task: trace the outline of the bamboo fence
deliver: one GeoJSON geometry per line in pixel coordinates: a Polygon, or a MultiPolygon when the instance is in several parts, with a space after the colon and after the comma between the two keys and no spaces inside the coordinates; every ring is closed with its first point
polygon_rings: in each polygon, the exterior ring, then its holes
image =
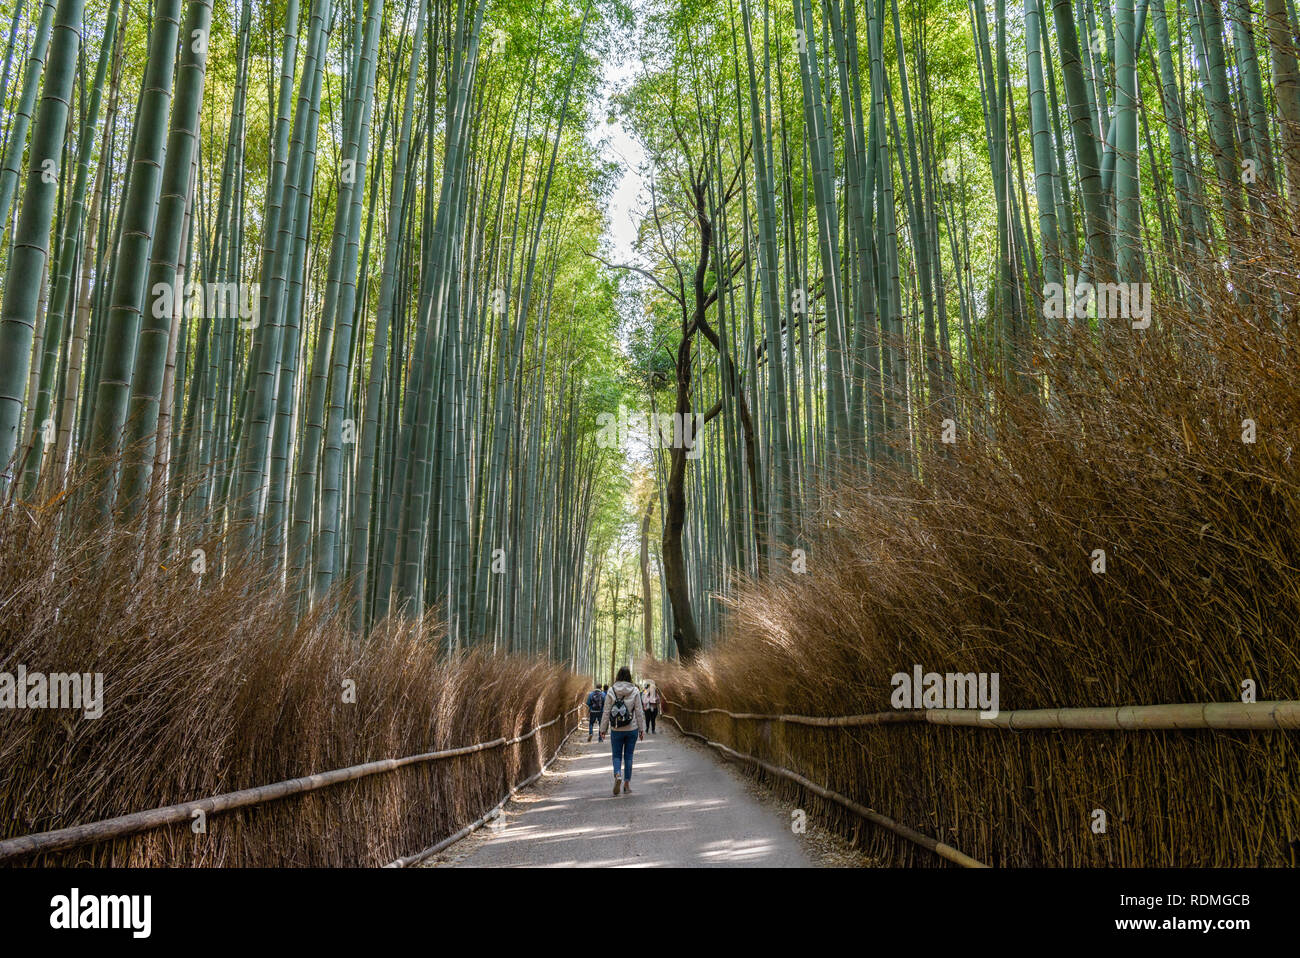
{"type": "Polygon", "coordinates": [[[557,759],[562,749],[574,732],[581,728],[580,723],[565,735],[550,758],[538,772],[513,787],[501,801],[481,817],[459,831],[428,848],[415,854],[397,859],[383,867],[387,868],[405,868],[417,865],[458,842],[501,814],[504,807],[517,793],[540,779],[557,759]]]}
{"type": "Polygon", "coordinates": [[[857,727],[893,724],[928,724],[999,729],[1018,731],[1035,729],[1128,731],[1133,730],[1279,730],[1300,729],[1300,701],[1279,700],[1250,703],[1197,703],[1135,706],[1007,710],[985,718],[977,709],[913,709],[858,715],[825,717],[781,714],[739,713],[717,708],[695,709],[666,700],[674,708],[697,714],[723,714],[738,720],[769,721],[823,727],[857,727]]]}
{"type": "MultiPolygon", "coordinates": [[[[1155,731],[1160,730],[1300,730],[1300,701],[1281,700],[1250,703],[1196,703],[1159,705],[1011,710],[986,716],[976,709],[918,709],[844,716],[815,716],[734,712],[719,708],[695,709],[664,698],[664,703],[689,714],[723,714],[735,720],[771,722],[830,728],[864,727],[897,724],[927,724],[1016,731],[1043,730],[1155,731]]],[[[784,778],[965,868],[989,867],[976,859],[823,786],[790,769],[741,752],[685,728],[667,712],[662,717],[669,719],[683,734],[699,740],[731,758],[754,765],[778,777],[784,778]]]]}
{"type": "Polygon", "coordinates": [[[769,763],[754,756],[736,751],[721,743],[710,740],[705,736],[687,730],[672,716],[665,713],[662,717],[671,721],[683,734],[700,740],[730,757],[757,765],[770,773],[794,782],[826,799],[836,802],[854,813],[919,845],[950,861],[967,868],[984,868],[988,866],[950,846],[912,829],[856,802],[849,798],[826,788],[787,768],[769,763]]]}
{"type": "MultiPolygon", "coordinates": [[[[399,768],[521,744],[582,708],[578,705],[553,719],[513,738],[500,738],[471,745],[370,762],[287,780],[60,829],[0,840],[0,863],[34,854],[57,851],[124,837],[191,820],[197,811],[205,816],[260,805],[366,777],[393,772],[399,768]]],[[[462,832],[468,834],[476,825],[462,832]]],[[[426,856],[435,852],[419,853],[426,856]]]]}

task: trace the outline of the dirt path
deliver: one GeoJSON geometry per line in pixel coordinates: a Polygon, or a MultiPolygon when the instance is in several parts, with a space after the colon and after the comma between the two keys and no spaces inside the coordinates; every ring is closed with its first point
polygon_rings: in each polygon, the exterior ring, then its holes
{"type": "Polygon", "coordinates": [[[468,867],[568,867],[653,866],[702,867],[811,867],[814,863],[800,838],[791,832],[789,813],[755,798],[736,776],[700,749],[688,746],[675,730],[662,729],[659,733],[636,745],[632,794],[612,796],[613,771],[609,743],[587,742],[585,732],[576,733],[543,780],[508,804],[501,823],[485,827],[431,865],[468,867]]]}

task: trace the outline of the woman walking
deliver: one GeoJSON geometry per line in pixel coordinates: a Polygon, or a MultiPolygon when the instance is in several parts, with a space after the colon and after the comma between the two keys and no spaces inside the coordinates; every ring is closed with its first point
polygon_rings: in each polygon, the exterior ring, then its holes
{"type": "Polygon", "coordinates": [[[613,795],[631,792],[630,781],[632,773],[634,748],[638,740],[644,737],[646,725],[640,691],[632,681],[630,669],[626,665],[619,670],[616,679],[605,698],[599,730],[600,740],[609,732],[611,740],[614,775],[613,795]]]}
{"type": "Polygon", "coordinates": [[[656,684],[647,680],[644,685],[643,702],[649,734],[656,734],[656,720],[660,710],[660,695],[656,684]]]}

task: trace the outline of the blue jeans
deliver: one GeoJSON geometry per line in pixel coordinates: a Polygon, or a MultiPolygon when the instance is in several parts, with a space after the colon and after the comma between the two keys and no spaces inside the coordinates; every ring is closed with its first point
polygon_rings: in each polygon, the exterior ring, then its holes
{"type": "Polygon", "coordinates": [[[589,738],[599,726],[602,712],[589,712],[589,738]]]}
{"type": "Polygon", "coordinates": [[[620,777],[625,781],[630,781],[632,772],[633,758],[634,749],[638,738],[638,730],[634,729],[629,731],[611,731],[610,736],[611,741],[614,775],[620,777]],[[620,773],[620,762],[623,768],[620,773]]]}

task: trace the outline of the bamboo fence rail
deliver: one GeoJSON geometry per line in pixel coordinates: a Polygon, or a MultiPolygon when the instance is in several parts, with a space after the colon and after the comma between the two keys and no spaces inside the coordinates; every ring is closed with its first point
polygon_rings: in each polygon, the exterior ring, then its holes
{"type": "Polygon", "coordinates": [[[513,787],[499,803],[474,822],[447,838],[420,852],[397,859],[383,867],[387,868],[403,868],[415,866],[463,839],[499,815],[507,802],[519,792],[541,778],[559,756],[562,749],[574,732],[581,728],[581,722],[567,733],[550,758],[538,772],[513,787]]]}
{"type": "Polygon", "coordinates": [[[903,837],[965,868],[984,868],[988,866],[952,847],[891,819],[836,792],[832,791],[789,769],[769,763],[754,756],[736,751],[721,743],[713,741],[702,735],[687,730],[672,716],[665,713],[662,717],[671,721],[683,734],[697,739],[733,758],[752,763],[775,775],[791,780],[826,799],[836,802],[854,813],[903,837]]]}
{"type": "MultiPolygon", "coordinates": [[[[927,724],[1017,731],[1054,730],[1142,731],[1149,730],[1300,730],[1300,702],[1286,700],[1249,703],[1195,703],[1158,705],[1011,710],[984,717],[977,709],[924,709],[829,717],[735,712],[719,708],[695,709],[665,698],[665,705],[696,715],[721,714],[736,720],[776,722],[830,728],[878,726],[894,724],[927,724]]],[[[672,715],[663,714],[682,732],[737,760],[749,762],[778,777],[785,778],[963,867],[989,867],[956,849],[912,829],[823,786],[790,769],[738,751],[685,728],[672,715]]]]}
{"type": "Polygon", "coordinates": [[[695,709],[664,699],[673,707],[696,714],[718,713],[739,720],[770,721],[821,727],[857,727],[894,724],[927,724],[1001,729],[1017,731],[1034,729],[1081,730],[1278,730],[1300,729],[1300,701],[1279,700],[1250,703],[1197,703],[1135,706],[1037,709],[1003,711],[992,717],[983,717],[977,709],[915,709],[857,715],[826,717],[780,714],[739,713],[717,708],[695,709]]]}
{"type": "Polygon", "coordinates": [[[205,816],[263,804],[334,785],[396,770],[406,766],[441,760],[522,743],[581,709],[579,705],[521,735],[511,738],[502,737],[472,745],[374,761],[274,783],[60,829],[0,840],[0,863],[36,853],[56,851],[121,838],[192,819],[195,812],[202,812],[205,816]]]}

